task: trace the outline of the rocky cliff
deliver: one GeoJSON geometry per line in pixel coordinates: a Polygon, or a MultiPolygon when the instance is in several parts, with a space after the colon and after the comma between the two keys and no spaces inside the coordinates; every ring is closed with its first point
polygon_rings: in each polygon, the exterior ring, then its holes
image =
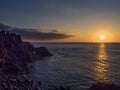
{"type": "Polygon", "coordinates": [[[51,56],[50,52],[44,47],[35,47],[31,44],[28,42],[24,42],[21,38],[21,36],[14,33],[10,32],[13,28],[17,30],[18,30],[18,28],[9,26],[10,25],[2,24],[0,22],[0,90],[41,90],[41,85],[38,81],[38,85],[35,87],[33,83],[35,82],[29,77],[28,78],[26,71],[28,71],[30,67],[34,61],[39,60],[44,57],[51,56]]]}
{"type": "Polygon", "coordinates": [[[31,62],[36,61],[34,60],[40,59],[47,56],[51,56],[50,52],[44,47],[40,47],[36,48],[31,44],[27,42],[23,42],[20,35],[16,35],[15,33],[4,32],[6,31],[2,30],[0,32],[0,71],[3,71],[5,73],[16,73],[18,72],[26,69],[28,64],[31,62]]]}

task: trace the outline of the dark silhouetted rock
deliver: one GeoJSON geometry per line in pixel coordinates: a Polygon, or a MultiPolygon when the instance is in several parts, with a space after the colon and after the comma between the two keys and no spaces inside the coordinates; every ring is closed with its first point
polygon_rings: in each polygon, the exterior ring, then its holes
{"type": "Polygon", "coordinates": [[[39,58],[48,56],[52,56],[52,54],[48,51],[46,47],[37,47],[39,48],[35,48],[36,57],[39,58]]]}
{"type": "Polygon", "coordinates": [[[67,88],[60,86],[62,87],[55,87],[51,89],[47,89],[50,90],[71,90],[68,86],[67,88]]]}
{"type": "Polygon", "coordinates": [[[23,42],[20,35],[16,35],[15,33],[10,33],[7,31],[6,33],[3,29],[1,32],[0,30],[0,68],[6,73],[21,71],[26,68],[27,64],[30,64],[27,62],[32,62],[36,60],[36,59],[40,59],[47,56],[51,56],[50,52],[46,49],[48,48],[42,47],[35,48],[32,44],[31,44],[27,42],[23,42]]]}
{"type": "MultiPolygon", "coordinates": [[[[28,42],[23,42],[20,35],[16,35],[15,33],[10,33],[3,30],[1,30],[0,33],[0,90],[35,90],[35,86],[34,88],[33,85],[33,80],[30,79],[23,76],[24,72],[25,74],[26,72],[31,65],[31,63],[37,60],[47,56],[51,56],[50,52],[44,47],[35,48],[33,45],[28,42]]],[[[36,88],[38,90],[41,90],[40,85],[36,88]]],[[[0,24],[0,28],[8,28],[7,26],[3,27],[1,27],[2,25],[0,24]]]]}
{"type": "Polygon", "coordinates": [[[120,86],[118,86],[114,84],[110,84],[102,83],[96,83],[98,84],[94,84],[87,90],[120,90],[120,86]]]}

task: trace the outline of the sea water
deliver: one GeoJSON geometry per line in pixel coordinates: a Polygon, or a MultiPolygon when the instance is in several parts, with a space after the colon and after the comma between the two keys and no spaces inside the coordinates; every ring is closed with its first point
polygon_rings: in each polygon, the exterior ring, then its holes
{"type": "Polygon", "coordinates": [[[29,73],[29,76],[36,82],[41,81],[43,90],[47,90],[48,88],[59,87],[61,86],[66,87],[68,86],[72,89],[70,90],[85,90],[90,87],[93,83],[102,82],[110,83],[114,83],[118,85],[120,85],[120,44],[118,43],[106,43],[108,44],[100,43],[33,43],[33,45],[37,47],[40,46],[44,46],[48,48],[48,49],[53,55],[52,57],[48,57],[43,59],[44,60],[39,60],[35,62],[29,73]]]}

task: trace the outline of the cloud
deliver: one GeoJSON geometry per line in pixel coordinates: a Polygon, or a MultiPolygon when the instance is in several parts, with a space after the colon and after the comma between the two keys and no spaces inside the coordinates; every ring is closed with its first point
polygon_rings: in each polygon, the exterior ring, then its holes
{"type": "Polygon", "coordinates": [[[52,32],[57,33],[59,31],[57,30],[52,30],[52,32]]]}
{"type": "Polygon", "coordinates": [[[52,32],[40,32],[40,30],[34,29],[21,29],[15,28],[17,29],[13,28],[15,29],[10,30],[10,32],[16,33],[21,35],[25,41],[26,40],[38,41],[45,40],[43,41],[47,40],[45,41],[52,40],[63,39],[73,37],[73,35],[69,35],[64,33],[59,33],[58,30],[52,30],[52,32]]]}

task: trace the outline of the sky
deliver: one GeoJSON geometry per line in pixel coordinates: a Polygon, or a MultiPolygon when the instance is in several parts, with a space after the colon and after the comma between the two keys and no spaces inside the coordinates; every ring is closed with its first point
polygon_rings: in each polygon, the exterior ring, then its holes
{"type": "Polygon", "coordinates": [[[25,28],[23,29],[13,30],[13,31],[22,33],[23,37],[26,37],[23,39],[31,40],[29,41],[56,42],[101,42],[100,38],[99,38],[102,34],[105,37],[104,42],[120,42],[120,0],[0,0],[0,23],[8,24],[8,25],[20,28],[25,28]]]}

